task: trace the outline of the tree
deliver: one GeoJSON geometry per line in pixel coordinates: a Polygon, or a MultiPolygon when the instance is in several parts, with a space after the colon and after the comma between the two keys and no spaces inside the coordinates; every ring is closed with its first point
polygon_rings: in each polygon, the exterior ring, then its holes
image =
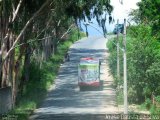
{"type": "Polygon", "coordinates": [[[104,9],[110,14],[113,8],[110,4],[110,0],[78,0],[79,1],[71,0],[72,1],[64,0],[58,0],[60,1],[52,0],[43,0],[39,1],[35,0],[0,0],[0,22],[1,26],[0,31],[0,83],[1,83],[0,87],[12,86],[13,104],[15,104],[19,86],[23,89],[24,84],[28,83],[29,75],[28,71],[31,61],[37,61],[38,64],[41,65],[42,61],[47,60],[52,54],[57,52],[57,46],[61,43],[62,39],[66,34],[75,24],[78,20],[82,20],[90,19],[95,16],[99,22],[104,9]],[[24,74],[21,73],[23,68],[24,74]]]}
{"type": "Polygon", "coordinates": [[[159,33],[160,31],[160,13],[159,15],[160,11],[159,7],[160,5],[160,1],[158,0],[153,0],[155,1],[149,0],[142,0],[142,1],[138,3],[139,8],[139,12],[140,16],[139,16],[140,18],[144,23],[149,24],[152,26],[152,32],[153,32],[152,34],[156,35],[159,39],[160,37],[159,33]]]}

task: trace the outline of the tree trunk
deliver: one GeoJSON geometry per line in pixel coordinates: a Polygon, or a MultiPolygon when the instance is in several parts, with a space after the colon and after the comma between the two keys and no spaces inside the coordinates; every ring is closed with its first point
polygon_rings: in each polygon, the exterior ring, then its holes
{"type": "MultiPolygon", "coordinates": [[[[46,8],[46,6],[50,1],[51,0],[46,0],[43,5],[39,8],[40,9],[33,14],[33,15],[27,22],[17,37],[14,42],[12,46],[6,54],[5,53],[4,59],[2,59],[5,61],[9,55],[10,55],[12,50],[13,50],[20,39],[28,27],[32,22],[39,14],[44,8],[45,6],[46,8]]],[[[3,63],[3,62],[2,60],[2,65],[3,63]]]]}
{"type": "Polygon", "coordinates": [[[29,46],[28,44],[25,50],[25,56],[23,70],[24,68],[24,74],[22,75],[21,80],[19,86],[20,92],[22,95],[25,88],[26,83],[29,81],[29,69],[30,65],[29,67],[30,63],[31,50],[29,46]]]}
{"type": "MultiPolygon", "coordinates": [[[[9,86],[12,86],[13,74],[14,66],[15,54],[15,50],[13,50],[10,55],[8,59],[9,59],[8,65],[9,63],[8,68],[9,66],[8,71],[9,69],[8,74],[9,86]]],[[[10,47],[13,45],[14,41],[13,33],[11,33],[10,38],[10,47]]]]}
{"type": "Polygon", "coordinates": [[[24,79],[25,77],[25,82],[28,82],[29,80],[29,67],[30,63],[31,51],[30,47],[27,47],[25,56],[24,67],[24,72],[25,70],[24,74],[25,72],[25,76],[24,79]]]}
{"type": "Polygon", "coordinates": [[[54,41],[54,54],[58,53],[57,52],[57,38],[55,38],[54,41]]]}
{"type": "Polygon", "coordinates": [[[55,34],[56,38],[54,40],[54,54],[58,53],[57,52],[57,44],[59,37],[58,30],[59,32],[58,26],[56,24],[55,30],[55,34]]]}
{"type": "Polygon", "coordinates": [[[52,39],[48,33],[47,34],[46,32],[44,37],[47,38],[43,41],[42,42],[43,51],[42,52],[42,56],[43,60],[49,60],[47,59],[51,56],[52,52],[52,45],[53,47],[52,43],[52,39]]]}
{"type": "Polygon", "coordinates": [[[7,65],[8,61],[8,58],[3,65],[2,70],[2,78],[1,87],[3,88],[7,87],[7,71],[8,65],[7,67],[8,63],[7,65]]]}
{"type": "MultiPolygon", "coordinates": [[[[5,87],[13,85],[12,84],[13,73],[14,57],[14,49],[12,52],[4,62],[2,66],[2,74],[1,87],[5,87]]],[[[6,38],[4,43],[3,41],[3,45],[2,52],[3,50],[2,55],[2,56],[6,56],[5,55],[8,51],[12,45],[14,41],[13,36],[13,34],[11,30],[8,30],[8,36],[9,36],[7,40],[6,38]]]]}
{"type": "MultiPolygon", "coordinates": [[[[5,62],[4,60],[4,62],[2,66],[2,78],[1,87],[3,88],[8,86],[8,78],[7,80],[8,76],[7,78],[8,74],[9,69],[8,71],[9,66],[8,68],[9,63],[8,65],[9,59],[8,57],[5,62]]],[[[8,36],[7,39],[4,39],[2,47],[2,57],[3,59],[3,55],[4,57],[7,52],[9,48],[9,43],[10,41],[8,36]]],[[[10,32],[7,33],[10,34],[10,32]]]]}
{"type": "MultiPolygon", "coordinates": [[[[17,80],[20,79],[20,75],[19,72],[20,74],[20,69],[22,61],[22,57],[25,51],[25,47],[23,46],[20,47],[20,52],[18,57],[15,62],[14,71],[14,76],[12,86],[12,95],[13,107],[15,105],[16,101],[17,94],[18,90],[18,86],[20,82],[20,81],[17,80]]],[[[22,42],[24,41],[23,39],[22,42]]]]}
{"type": "Polygon", "coordinates": [[[14,73],[15,73],[12,86],[12,94],[13,108],[15,106],[17,93],[17,79],[18,79],[20,64],[19,66],[20,62],[19,64],[20,61],[17,61],[15,64],[14,73]]]}

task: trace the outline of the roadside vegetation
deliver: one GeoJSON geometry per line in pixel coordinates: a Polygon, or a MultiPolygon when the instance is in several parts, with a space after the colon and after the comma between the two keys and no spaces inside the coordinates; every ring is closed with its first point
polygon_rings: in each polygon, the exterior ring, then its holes
{"type": "MultiPolygon", "coordinates": [[[[113,9],[108,0],[107,1],[101,0],[97,2],[97,0],[87,1],[89,0],[81,1],[82,0],[74,1],[67,1],[45,0],[38,1],[36,0],[0,0],[0,21],[1,25],[0,34],[0,88],[4,88],[10,86],[12,87],[13,96],[13,106],[16,102],[16,98],[19,87],[23,88],[23,83],[29,81],[28,69],[28,64],[30,64],[33,55],[39,60],[35,62],[41,64],[42,61],[48,60],[54,52],[55,55],[58,49],[58,45],[63,41],[67,39],[70,30],[76,27],[81,27],[81,21],[86,21],[91,20],[92,17],[96,18],[98,23],[100,27],[104,27],[105,22],[103,22],[103,26],[101,21],[106,21],[107,18],[102,20],[100,16],[105,12],[105,14],[109,14],[109,21],[112,21],[111,13],[113,9]],[[22,77],[22,70],[24,74],[22,77]]],[[[86,28],[87,31],[87,25],[86,28]]]]}
{"type": "MultiPolygon", "coordinates": [[[[19,114],[19,115],[18,119],[25,120],[27,120],[30,114],[32,114],[35,109],[39,106],[46,96],[48,91],[50,88],[54,83],[55,78],[58,72],[60,64],[63,63],[65,58],[64,57],[69,48],[74,42],[78,40],[78,33],[76,29],[73,29],[69,38],[58,45],[57,49],[57,53],[52,55],[51,56],[47,61],[43,61],[41,64],[41,67],[36,61],[35,63],[35,59],[38,59],[34,56],[32,57],[31,62],[29,66],[29,73],[30,81],[20,90],[18,94],[16,107],[10,112],[13,114],[19,114]]],[[[82,37],[86,37],[84,33],[80,33],[80,38],[82,37]]]]}
{"type": "MultiPolygon", "coordinates": [[[[107,20],[110,22],[112,21],[111,13],[113,9],[108,0],[90,0],[77,0],[67,1],[57,0],[59,1],[53,0],[0,0],[0,23],[1,27],[0,32],[0,88],[4,89],[9,87],[11,90],[11,104],[15,111],[32,111],[39,105],[41,97],[43,98],[45,96],[47,89],[53,81],[59,68],[59,64],[63,61],[63,56],[67,51],[69,46],[76,40],[78,40],[74,38],[80,38],[81,21],[85,22],[92,19],[93,17],[97,19],[100,27],[103,27],[103,32],[107,29],[103,26],[107,20]],[[104,12],[109,18],[108,20],[106,17],[102,20],[101,16],[102,16],[104,12]]],[[[87,32],[87,26],[85,26],[86,30],[87,32]]]]}
{"type": "MultiPolygon", "coordinates": [[[[146,0],[142,0],[139,4],[138,2],[139,9],[135,10],[133,10],[130,14],[131,18],[138,24],[134,26],[128,26],[127,31],[127,71],[128,93],[128,100],[129,104],[136,104],[141,105],[141,108],[144,108],[148,110],[153,114],[160,114],[160,59],[160,27],[159,29],[160,23],[160,18],[159,11],[158,13],[160,3],[159,0],[152,1],[150,0],[144,1],[146,0]],[[147,5],[151,6],[153,7],[144,7],[147,5]]],[[[116,66],[117,62],[116,59],[117,55],[116,50],[116,46],[112,43],[115,42],[116,44],[116,38],[115,38],[111,40],[110,41],[107,45],[109,49],[110,53],[109,61],[112,74],[114,75],[115,80],[115,84],[119,90],[117,97],[118,99],[119,104],[123,104],[123,94],[122,90],[123,84],[123,60],[122,51],[120,54],[120,64],[121,76],[120,80],[117,80],[116,71],[116,66]],[[120,88],[118,87],[121,86],[120,88]]],[[[121,36],[120,41],[121,45],[119,46],[123,47],[122,42],[122,38],[121,36]]]]}

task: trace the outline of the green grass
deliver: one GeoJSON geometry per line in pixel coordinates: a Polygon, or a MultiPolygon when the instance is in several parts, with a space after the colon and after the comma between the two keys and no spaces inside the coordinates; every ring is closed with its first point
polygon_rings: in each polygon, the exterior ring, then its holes
{"type": "Polygon", "coordinates": [[[116,97],[116,100],[118,105],[123,105],[124,103],[123,91],[121,90],[122,91],[117,91],[116,95],[117,93],[116,97]]]}
{"type": "MultiPolygon", "coordinates": [[[[48,90],[53,83],[54,85],[54,81],[59,69],[60,64],[63,62],[64,56],[68,50],[71,45],[76,41],[77,41],[77,35],[78,33],[73,30],[69,39],[61,43],[58,47],[57,54],[51,56],[51,57],[49,60],[42,63],[41,68],[38,66],[40,65],[33,61],[32,62],[30,65],[30,76],[29,80],[26,85],[23,89],[23,91],[19,91],[21,92],[18,94],[16,107],[9,113],[13,114],[19,114],[19,116],[18,120],[27,120],[28,118],[33,112],[42,102],[46,96],[48,90]]],[[[83,33],[81,33],[80,37],[84,37],[86,35],[83,33]]]]}

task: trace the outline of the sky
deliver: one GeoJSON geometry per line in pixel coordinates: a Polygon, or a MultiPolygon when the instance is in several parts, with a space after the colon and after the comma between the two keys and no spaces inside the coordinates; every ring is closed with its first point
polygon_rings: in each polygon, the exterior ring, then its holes
{"type": "MultiPolygon", "coordinates": [[[[128,13],[132,10],[130,9],[135,9],[139,7],[135,4],[140,1],[142,0],[123,0],[123,4],[120,4],[119,0],[111,0],[111,5],[112,5],[114,9],[112,13],[112,17],[114,18],[115,22],[111,24],[110,25],[108,21],[106,21],[106,23],[107,31],[110,32],[112,32],[117,21],[117,19],[119,19],[119,23],[123,23],[123,22],[125,18],[128,19],[128,13]]],[[[93,24],[90,25],[92,26],[88,26],[88,29],[89,35],[94,36],[92,35],[96,36],[100,36],[102,35],[99,31],[95,29],[95,27],[101,31],[102,31],[101,28],[99,28],[96,20],[94,19],[92,19],[93,24]]],[[[82,23],[82,27],[85,32],[84,26],[82,23]]]]}

